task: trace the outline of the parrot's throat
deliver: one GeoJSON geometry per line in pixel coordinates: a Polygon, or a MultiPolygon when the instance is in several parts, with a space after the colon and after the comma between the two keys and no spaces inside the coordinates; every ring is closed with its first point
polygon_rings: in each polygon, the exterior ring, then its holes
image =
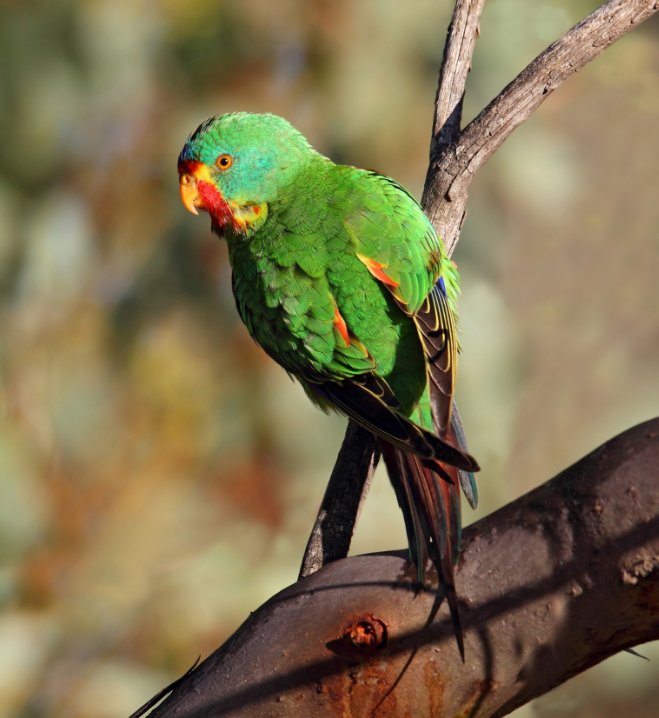
{"type": "Polygon", "coordinates": [[[225,231],[228,229],[238,229],[235,225],[234,215],[230,206],[221,193],[213,184],[200,180],[197,184],[197,189],[202,207],[210,214],[213,225],[221,231],[225,231]]]}
{"type": "Polygon", "coordinates": [[[257,229],[265,220],[267,213],[267,204],[250,204],[242,205],[231,200],[227,201],[219,190],[211,183],[200,181],[197,186],[202,205],[207,210],[211,217],[213,227],[219,234],[230,232],[237,234],[247,234],[251,230],[257,229]]]}

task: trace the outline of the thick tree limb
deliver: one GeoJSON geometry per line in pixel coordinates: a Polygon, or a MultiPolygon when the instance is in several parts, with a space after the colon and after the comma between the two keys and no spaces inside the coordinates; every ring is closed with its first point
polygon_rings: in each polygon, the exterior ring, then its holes
{"type": "Polygon", "coordinates": [[[349,558],[331,564],[275,596],[249,618],[231,639],[181,682],[170,697],[151,715],[161,718],[340,716],[347,718],[407,716],[501,716],[619,650],[659,636],[659,418],[640,425],[612,439],[555,478],[466,530],[457,584],[465,633],[466,664],[459,660],[448,612],[443,603],[435,619],[428,623],[435,599],[434,590],[415,594],[409,569],[402,552],[349,558]]]}
{"type": "MultiPolygon", "coordinates": [[[[576,72],[611,44],[659,10],[659,0],[610,0],[570,30],[535,59],[460,133],[462,100],[479,27],[480,16],[485,0],[457,0],[449,28],[439,77],[430,150],[430,162],[423,193],[422,207],[443,239],[450,256],[454,251],[465,215],[469,186],[476,172],[520,124],[568,77],[576,72]]],[[[347,555],[356,519],[377,459],[374,455],[376,443],[368,434],[356,432],[349,427],[331,477],[303,559],[300,577],[306,576],[330,561],[347,555]],[[333,515],[326,508],[340,505],[342,509],[338,520],[340,528],[335,527],[333,515]]]]}

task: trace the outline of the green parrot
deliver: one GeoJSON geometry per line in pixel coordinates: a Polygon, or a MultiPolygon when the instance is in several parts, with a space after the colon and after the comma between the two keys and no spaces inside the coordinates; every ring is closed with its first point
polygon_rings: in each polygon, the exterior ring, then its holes
{"type": "Polygon", "coordinates": [[[188,138],[178,159],[181,200],[193,215],[204,209],[210,215],[212,231],[227,241],[232,271],[232,285],[238,311],[252,338],[304,388],[310,399],[324,410],[338,410],[376,435],[405,520],[411,560],[416,566],[418,582],[424,583],[428,557],[434,565],[450,608],[460,652],[464,653],[453,575],[461,533],[460,486],[473,507],[478,499],[473,474],[479,466],[467,452],[463,432],[453,401],[458,345],[455,308],[459,279],[455,265],[448,259],[443,244],[416,201],[396,181],[375,172],[339,165],[314,150],[302,134],[280,116],[240,112],[207,119],[188,138]]]}

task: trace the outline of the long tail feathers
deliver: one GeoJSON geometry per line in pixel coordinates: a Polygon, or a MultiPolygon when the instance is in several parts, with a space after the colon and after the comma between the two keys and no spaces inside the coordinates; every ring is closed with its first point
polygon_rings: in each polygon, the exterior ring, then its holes
{"type": "MultiPolygon", "coordinates": [[[[393,485],[404,516],[411,561],[417,566],[417,581],[423,584],[428,557],[437,570],[439,580],[448,604],[458,647],[464,661],[463,637],[454,579],[454,567],[459,553],[461,534],[460,488],[465,495],[471,506],[475,508],[478,500],[475,479],[472,473],[440,461],[424,458],[385,441],[381,441],[382,452],[393,485]]],[[[449,427],[444,433],[444,440],[466,452],[466,442],[459,414],[454,405],[449,427]]]]}
{"type": "MultiPolygon", "coordinates": [[[[446,436],[450,443],[459,447],[466,452],[467,445],[463,427],[458,409],[454,401],[453,405],[450,426],[446,436]]],[[[478,498],[477,487],[474,475],[471,471],[458,470],[457,473],[459,482],[463,492],[471,507],[475,509],[478,503],[478,498]]]]}
{"type": "Polygon", "coordinates": [[[460,502],[460,479],[456,468],[439,462],[432,468],[417,456],[381,441],[383,456],[405,519],[411,559],[417,568],[417,578],[420,583],[424,582],[427,558],[431,559],[438,573],[439,581],[447,600],[460,653],[464,661],[463,637],[454,582],[454,566],[459,550],[461,525],[460,502]]]}

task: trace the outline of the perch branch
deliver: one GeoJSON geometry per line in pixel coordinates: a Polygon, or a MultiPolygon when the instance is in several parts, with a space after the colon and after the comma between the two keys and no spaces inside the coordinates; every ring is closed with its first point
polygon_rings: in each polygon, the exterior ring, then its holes
{"type": "Polygon", "coordinates": [[[490,717],[502,716],[617,651],[659,637],[659,492],[656,484],[659,461],[659,418],[614,437],[554,479],[465,530],[463,558],[458,567],[457,586],[465,635],[466,663],[460,662],[445,603],[430,624],[434,591],[415,592],[403,552],[354,557],[335,562],[280,593],[251,615],[234,636],[179,683],[170,697],[152,714],[153,718],[275,717],[372,716],[383,718],[414,715],[490,717]]]}

